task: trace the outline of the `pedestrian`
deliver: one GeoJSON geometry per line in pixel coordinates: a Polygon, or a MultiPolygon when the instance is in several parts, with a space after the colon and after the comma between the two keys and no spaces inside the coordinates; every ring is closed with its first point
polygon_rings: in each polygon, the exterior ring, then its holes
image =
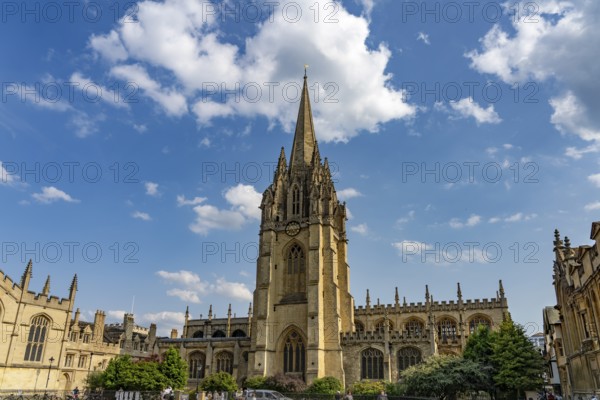
{"type": "Polygon", "coordinates": [[[598,400],[595,393],[594,393],[591,398],[591,400],[598,400]]]}
{"type": "Polygon", "coordinates": [[[349,390],[348,389],[346,396],[345,395],[345,400],[353,400],[353,396],[351,391],[349,390]]]}
{"type": "Polygon", "coordinates": [[[340,391],[338,390],[335,395],[335,400],[342,400],[342,396],[340,391]]]}
{"type": "Polygon", "coordinates": [[[78,386],[77,385],[75,389],[73,389],[73,396],[75,400],[79,399],[78,398],[79,392],[78,386]]]}
{"type": "Polygon", "coordinates": [[[387,396],[384,390],[381,390],[380,394],[378,395],[377,400],[388,400],[387,396]]]}

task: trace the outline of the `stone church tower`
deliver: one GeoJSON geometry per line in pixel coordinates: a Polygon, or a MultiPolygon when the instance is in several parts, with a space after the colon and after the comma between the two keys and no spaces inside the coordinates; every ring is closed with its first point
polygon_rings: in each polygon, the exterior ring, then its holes
{"type": "Polygon", "coordinates": [[[251,346],[248,362],[249,376],[258,375],[268,376],[280,373],[295,375],[310,383],[317,377],[334,376],[344,382],[343,358],[340,333],[354,331],[353,311],[355,302],[349,291],[349,267],[347,262],[346,213],[345,204],[338,202],[327,159],[321,161],[315,134],[308,89],[305,75],[289,166],[282,147],[273,181],[264,193],[260,207],[262,211],[252,325],[251,346]]]}

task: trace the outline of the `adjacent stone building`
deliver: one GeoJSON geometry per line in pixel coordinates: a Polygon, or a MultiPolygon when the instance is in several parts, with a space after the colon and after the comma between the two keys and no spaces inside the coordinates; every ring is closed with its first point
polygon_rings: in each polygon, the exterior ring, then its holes
{"type": "Polygon", "coordinates": [[[595,392],[600,392],[600,344],[599,340],[600,316],[600,256],[600,222],[592,222],[590,237],[593,241],[592,245],[583,245],[573,248],[568,237],[561,239],[559,231],[555,231],[554,247],[555,259],[553,269],[553,282],[557,298],[556,313],[546,309],[544,315],[544,327],[547,338],[547,345],[551,347],[555,355],[563,393],[576,398],[580,395],[585,398],[595,392]]]}
{"type": "Polygon", "coordinates": [[[152,355],[156,334],[156,327],[153,323],[149,329],[135,326],[132,314],[125,314],[123,324],[105,325],[105,314],[101,311],[95,312],[94,322],[85,322],[80,319],[79,309],[74,310],[77,287],[77,275],[73,278],[67,299],[50,295],[50,276],[46,281],[41,293],[31,291],[30,286],[33,275],[33,266],[30,260],[19,283],[15,282],[0,270],[0,331],[2,335],[0,342],[0,389],[17,391],[70,390],[77,386],[84,387],[86,377],[93,371],[105,369],[110,359],[120,354],[129,354],[135,359],[143,359],[152,355]]]}
{"type": "Polygon", "coordinates": [[[459,283],[455,300],[435,301],[426,286],[424,302],[414,303],[401,302],[396,288],[394,304],[372,304],[367,290],[366,305],[356,307],[350,291],[350,268],[347,260],[346,205],[338,201],[327,158],[322,161],[315,134],[306,75],[289,162],[282,147],[272,185],[265,190],[260,207],[262,211],[254,299],[246,318],[232,317],[230,308],[227,318],[213,319],[211,311],[206,319],[190,319],[187,310],[183,334],[179,339],[175,332],[171,338],[156,342],[161,354],[170,346],[177,346],[189,365],[189,385],[193,387],[206,374],[222,371],[230,372],[241,382],[244,378],[257,375],[267,376],[282,373],[295,376],[309,383],[318,377],[335,376],[347,385],[362,379],[397,379],[399,372],[433,354],[461,354],[470,333],[481,323],[496,329],[508,314],[508,304],[501,281],[494,297],[486,299],[464,300],[459,283]]]}

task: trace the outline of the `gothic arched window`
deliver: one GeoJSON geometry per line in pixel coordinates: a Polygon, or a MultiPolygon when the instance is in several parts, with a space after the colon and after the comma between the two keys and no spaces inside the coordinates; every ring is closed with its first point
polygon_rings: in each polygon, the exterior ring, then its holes
{"type": "Polygon", "coordinates": [[[364,332],[365,330],[364,324],[363,323],[359,321],[355,321],[355,328],[356,332],[364,332]]]}
{"type": "Polygon", "coordinates": [[[221,330],[216,330],[212,335],[213,338],[224,338],[226,337],[225,332],[224,332],[221,330]]]}
{"type": "Polygon", "coordinates": [[[412,347],[404,347],[398,351],[398,371],[401,371],[411,366],[421,363],[422,359],[421,352],[418,348],[412,347]]]}
{"type": "Polygon", "coordinates": [[[306,292],[306,260],[304,252],[299,244],[295,243],[289,249],[286,256],[285,283],[285,288],[286,296],[283,301],[302,301],[306,299],[305,290],[306,292]]]}
{"type": "Polygon", "coordinates": [[[456,322],[449,318],[442,318],[438,324],[438,334],[440,338],[444,341],[451,340],[455,340],[457,333],[457,326],[456,322]]]}
{"type": "Polygon", "coordinates": [[[298,187],[296,186],[295,185],[292,191],[292,215],[297,216],[301,215],[300,214],[300,191],[298,187]]]}
{"type": "Polygon", "coordinates": [[[233,337],[246,337],[246,333],[242,330],[241,329],[237,329],[233,331],[232,336],[233,337]]]}
{"type": "Polygon", "coordinates": [[[24,357],[24,361],[33,361],[38,362],[42,360],[43,349],[50,323],[49,319],[41,315],[33,318],[30,327],[26,349],[24,357]]]}
{"type": "Polygon", "coordinates": [[[226,351],[220,351],[216,356],[216,362],[217,372],[226,372],[233,375],[233,353],[226,351]]]}
{"type": "Polygon", "coordinates": [[[487,327],[488,329],[491,328],[491,322],[488,318],[481,316],[477,316],[473,318],[472,318],[469,323],[469,331],[472,335],[477,329],[479,325],[483,325],[487,327]]]}
{"type": "Polygon", "coordinates": [[[197,351],[190,354],[188,361],[189,369],[189,379],[201,379],[204,377],[205,367],[205,354],[197,351]]]}
{"type": "Polygon", "coordinates": [[[364,350],[361,354],[361,379],[383,379],[384,375],[383,366],[383,353],[379,350],[373,348],[369,348],[364,350]]]}
{"type": "Polygon", "coordinates": [[[204,336],[204,332],[201,330],[199,330],[193,333],[193,338],[203,338],[204,336]]]}
{"type": "Polygon", "coordinates": [[[294,330],[289,333],[284,343],[283,354],[284,373],[305,373],[306,353],[305,345],[300,335],[294,330]]]}
{"type": "MultiPolygon", "coordinates": [[[[385,319],[383,319],[376,323],[375,327],[375,331],[379,333],[383,333],[384,331],[385,323],[385,319]]],[[[388,320],[389,324],[389,331],[392,331],[393,329],[393,322],[388,320]]]]}
{"type": "Polygon", "coordinates": [[[424,329],[424,324],[420,321],[416,319],[411,319],[406,322],[406,330],[408,337],[420,337],[423,335],[424,329]]]}

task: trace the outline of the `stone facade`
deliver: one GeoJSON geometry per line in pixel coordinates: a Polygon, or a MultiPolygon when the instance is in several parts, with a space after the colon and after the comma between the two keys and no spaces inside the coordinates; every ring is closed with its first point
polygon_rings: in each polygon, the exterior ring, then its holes
{"type": "Polygon", "coordinates": [[[309,383],[318,377],[335,376],[347,385],[362,379],[397,379],[399,371],[433,354],[445,353],[460,354],[470,333],[480,323],[496,329],[508,314],[508,305],[501,282],[494,298],[478,300],[463,300],[460,284],[457,289],[457,299],[450,301],[434,301],[426,286],[424,302],[408,304],[404,299],[401,304],[396,288],[394,304],[372,304],[367,290],[366,306],[355,307],[349,284],[350,270],[347,260],[346,205],[338,201],[327,159],[321,160],[315,134],[306,75],[289,163],[282,147],[273,181],[263,194],[261,205],[262,214],[253,305],[246,318],[231,318],[215,320],[209,311],[209,319],[190,319],[187,311],[183,337],[157,340],[160,353],[172,345],[177,346],[189,365],[190,386],[195,386],[197,379],[206,373],[228,370],[241,382],[245,377],[283,373],[296,376],[309,383]],[[232,363],[222,361],[227,356],[232,363]]]}
{"type": "Polygon", "coordinates": [[[593,244],[572,247],[568,237],[561,239],[558,230],[555,231],[554,250],[555,254],[553,282],[556,293],[558,316],[544,312],[544,324],[547,341],[547,345],[551,347],[555,355],[563,393],[577,399],[577,395],[588,396],[595,392],[600,392],[600,345],[599,338],[600,316],[600,222],[593,222],[590,235],[593,244]]]}
{"type": "Polygon", "coordinates": [[[50,277],[48,277],[41,293],[29,291],[33,268],[31,260],[18,284],[0,270],[0,325],[2,336],[0,343],[0,387],[4,390],[70,390],[77,386],[81,388],[85,387],[85,380],[90,372],[105,369],[110,359],[120,354],[129,354],[136,359],[146,358],[152,355],[157,326],[153,325],[148,329],[136,326],[130,313],[125,315],[123,324],[105,325],[105,314],[101,311],[96,311],[93,323],[81,321],[78,308],[73,313],[78,282],[75,275],[71,284],[68,297],[62,299],[50,295],[50,277]]]}

